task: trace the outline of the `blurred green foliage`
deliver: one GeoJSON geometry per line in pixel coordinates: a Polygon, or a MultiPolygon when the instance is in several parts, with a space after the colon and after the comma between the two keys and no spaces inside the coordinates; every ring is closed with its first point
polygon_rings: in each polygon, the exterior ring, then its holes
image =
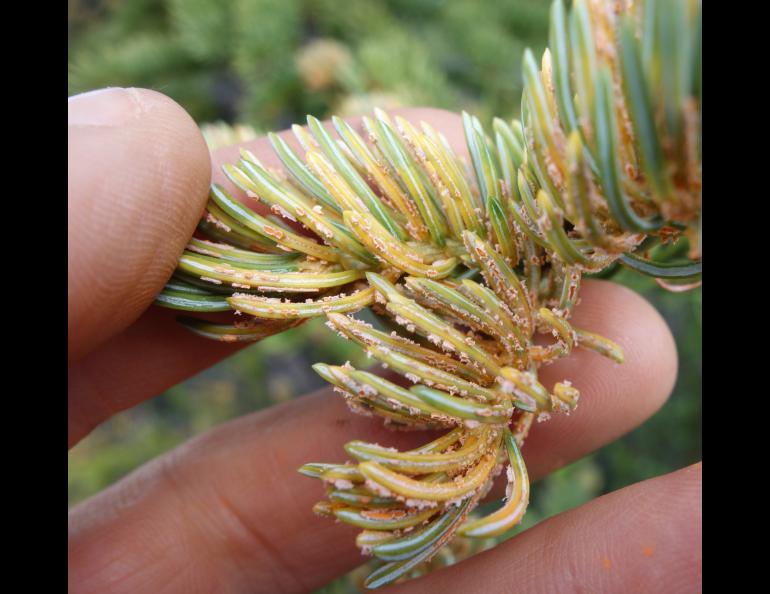
{"type": "MultiPolygon", "coordinates": [[[[222,119],[250,124],[261,129],[281,128],[302,120],[307,113],[325,117],[333,111],[347,115],[370,108],[369,98],[384,99],[400,105],[427,105],[455,110],[470,108],[484,121],[494,116],[512,117],[518,113],[522,85],[520,63],[525,46],[541,53],[547,41],[548,2],[544,0],[518,0],[511,2],[468,0],[358,0],[341,5],[338,0],[234,0],[224,3],[213,0],[134,0],[130,2],[81,2],[70,2],[69,94],[106,86],[146,86],[166,93],[185,107],[197,121],[222,119]],[[301,56],[311,51],[318,40],[334,40],[345,55],[321,88],[308,85],[308,73],[300,67],[301,56]]],[[[326,64],[320,56],[315,66],[322,71],[326,64]]]]}
{"type": "MultiPolygon", "coordinates": [[[[200,122],[218,120],[243,122],[264,130],[285,128],[308,113],[323,117],[335,112],[349,115],[369,110],[373,106],[428,105],[455,110],[469,109],[488,122],[492,116],[513,117],[518,114],[521,89],[520,56],[527,45],[539,54],[547,43],[547,0],[380,0],[357,0],[343,5],[337,0],[234,0],[225,4],[214,0],[136,0],[121,2],[70,2],[69,94],[109,85],[153,87],[177,100],[200,122]]],[[[154,456],[219,423],[322,387],[309,365],[314,362],[366,364],[364,355],[316,320],[251,347],[152,400],[112,418],[74,448],[69,454],[69,500],[71,506],[115,481],[154,456]]],[[[607,492],[690,464],[701,459],[701,289],[682,294],[665,293],[652,281],[624,270],[613,278],[646,296],[664,316],[675,335],[680,358],[679,377],[671,399],[651,420],[617,442],[543,480],[533,490],[531,507],[518,531],[607,492]]],[[[323,589],[328,592],[350,592],[350,583],[342,579],[323,589]]]]}

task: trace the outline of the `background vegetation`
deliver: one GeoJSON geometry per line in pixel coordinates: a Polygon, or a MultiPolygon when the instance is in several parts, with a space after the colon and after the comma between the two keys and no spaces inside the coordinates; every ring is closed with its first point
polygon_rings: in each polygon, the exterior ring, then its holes
{"type": "MultiPolygon", "coordinates": [[[[548,0],[358,0],[341,5],[338,0],[183,0],[69,1],[69,94],[111,85],[152,87],[176,99],[200,123],[219,120],[246,123],[262,131],[283,129],[310,113],[323,118],[332,114],[353,115],[370,110],[372,106],[425,105],[475,112],[486,126],[494,115],[509,118],[518,116],[521,88],[520,60],[525,46],[540,54],[547,40],[548,0]]],[[[253,346],[154,399],[111,419],[69,453],[69,501],[71,506],[120,478],[147,460],[214,425],[321,387],[323,383],[310,368],[312,361],[363,363],[361,354],[316,320],[253,346]]],[[[667,294],[651,281],[623,271],[614,278],[645,295],[665,317],[676,336],[680,357],[680,375],[672,398],[649,422],[615,443],[543,480],[533,491],[532,504],[520,530],[609,491],[686,465],[701,459],[701,289],[683,294],[667,294]]],[[[323,590],[327,592],[350,592],[349,580],[339,580],[323,590]]]]}

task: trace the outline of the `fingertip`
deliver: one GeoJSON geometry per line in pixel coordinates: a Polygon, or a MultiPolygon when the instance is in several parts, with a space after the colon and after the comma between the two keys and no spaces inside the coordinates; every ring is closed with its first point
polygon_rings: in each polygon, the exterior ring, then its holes
{"type": "Polygon", "coordinates": [[[457,113],[444,109],[429,107],[415,107],[399,110],[394,110],[394,112],[408,120],[414,124],[425,122],[445,137],[447,141],[456,153],[460,156],[467,156],[467,149],[461,116],[457,113]]]}
{"type": "Polygon", "coordinates": [[[574,323],[581,328],[604,335],[620,345],[624,353],[624,363],[616,364],[595,353],[584,352],[586,358],[590,355],[592,359],[618,371],[618,382],[628,387],[639,386],[648,389],[647,396],[637,403],[638,409],[649,417],[663,406],[673,391],[678,371],[678,355],[675,340],[667,323],[655,307],[639,293],[615,282],[596,280],[585,282],[582,290],[580,307],[575,314],[574,323]]]}
{"type": "MultiPolygon", "coordinates": [[[[261,136],[246,142],[218,148],[211,154],[212,168],[212,182],[221,185],[225,190],[250,208],[261,214],[268,213],[269,209],[265,204],[252,200],[229,179],[222,169],[225,164],[237,164],[241,158],[241,153],[244,149],[253,153],[267,168],[283,169],[283,164],[273,148],[269,136],[261,136]]],[[[460,156],[467,156],[461,117],[457,114],[447,110],[428,107],[405,107],[386,110],[391,117],[400,116],[417,126],[423,121],[441,133],[460,156]]],[[[290,148],[301,156],[306,153],[295,137],[291,128],[274,133],[288,144],[290,148]]],[[[367,136],[362,121],[362,115],[343,118],[357,133],[365,137],[367,136]]],[[[332,120],[326,119],[322,123],[332,136],[337,136],[332,120]]],[[[300,225],[293,225],[298,231],[302,231],[300,225]]]]}
{"type": "Polygon", "coordinates": [[[569,415],[556,414],[547,422],[535,425],[525,447],[524,453],[536,479],[618,438],[639,425],[654,414],[665,404],[673,389],[677,377],[678,361],[675,342],[666,322],[653,306],[636,292],[611,281],[586,281],[581,290],[581,299],[570,321],[574,326],[606,337],[621,345],[626,359],[621,365],[584,348],[574,349],[570,356],[542,369],[541,380],[550,390],[555,382],[569,380],[581,393],[578,408],[569,415]]]}
{"type": "Polygon", "coordinates": [[[702,509],[699,464],[641,482],[598,498],[577,508],[552,517],[509,540],[462,563],[392,588],[392,592],[461,591],[473,588],[474,581],[482,574],[487,578],[487,591],[510,591],[512,583],[521,592],[622,592],[701,592],[702,578],[702,509]]]}
{"type": "Polygon", "coordinates": [[[206,200],[211,171],[209,153],[199,129],[187,112],[172,99],[153,90],[109,88],[71,97],[68,101],[68,258],[70,361],[78,359],[108,338],[126,328],[146,309],[173,271],[176,261],[194,230],[206,200]]]}
{"type": "Polygon", "coordinates": [[[391,110],[391,113],[401,116],[413,122],[425,121],[440,132],[444,133],[444,126],[451,129],[462,125],[462,120],[460,115],[452,111],[440,108],[421,106],[415,107],[399,108],[391,110]]]}

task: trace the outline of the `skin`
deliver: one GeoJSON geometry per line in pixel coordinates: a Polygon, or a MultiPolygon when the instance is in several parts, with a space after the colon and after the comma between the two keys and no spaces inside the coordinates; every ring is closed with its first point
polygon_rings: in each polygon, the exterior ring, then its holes
{"type": "MultiPolygon", "coordinates": [[[[157,458],[69,511],[69,588],[72,593],[178,592],[311,592],[364,561],[354,545],[355,529],[314,516],[309,509],[323,495],[317,483],[295,472],[303,462],[346,460],[343,443],[360,438],[408,449],[429,440],[435,435],[393,433],[382,428],[379,421],[351,415],[340,398],[326,389],[224,424],[157,458]]],[[[174,322],[174,313],[149,305],[173,270],[205,204],[210,180],[240,195],[220,171],[220,164],[237,160],[237,146],[210,154],[193,120],[180,106],[158,92],[136,89],[111,89],[69,98],[68,264],[69,302],[68,446],[73,446],[107,418],[156,395],[235,352],[239,346],[205,341],[186,332],[174,322]]],[[[623,591],[698,592],[701,588],[701,466],[696,465],[625,488],[557,516],[466,562],[391,589],[395,592],[511,592],[608,592],[623,591]]],[[[608,282],[586,281],[573,319],[576,325],[606,335],[624,348],[627,362],[620,366],[583,349],[541,371],[545,386],[568,377],[582,392],[579,408],[568,417],[556,414],[549,422],[535,425],[523,451],[533,481],[613,441],[645,421],[666,402],[676,379],[677,358],[673,337],[658,312],[636,293],[608,282]]],[[[433,108],[396,110],[414,124],[423,119],[444,133],[459,152],[464,150],[460,117],[433,108]]],[[[270,166],[281,166],[263,137],[245,145],[270,166]]],[[[491,495],[502,496],[501,483],[491,495]]],[[[294,146],[290,132],[282,135],[294,146]]]]}

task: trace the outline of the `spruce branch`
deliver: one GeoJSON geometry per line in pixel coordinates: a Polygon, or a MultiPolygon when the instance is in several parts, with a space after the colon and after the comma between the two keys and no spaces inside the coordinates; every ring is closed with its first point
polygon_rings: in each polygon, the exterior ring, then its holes
{"type": "Polygon", "coordinates": [[[249,197],[268,206],[272,214],[261,215],[214,184],[198,237],[191,239],[173,278],[158,297],[158,305],[190,312],[234,310],[241,315],[231,326],[184,317],[179,321],[196,334],[223,341],[258,340],[312,317],[326,316],[328,326],[405,380],[397,384],[363,369],[319,363],[313,367],[357,413],[380,416],[394,429],[443,429],[447,433],[430,443],[406,452],[356,440],[344,447],[354,462],[305,464],[299,471],[324,483],[328,498],[315,506],[315,512],[361,528],[357,545],[383,563],[365,581],[371,589],[418,572],[456,533],[468,538],[486,538],[504,533],[520,521],[529,501],[529,484],[521,450],[533,420],[575,409],[581,393],[566,379],[548,387],[539,381],[538,368],[585,347],[621,364],[624,357],[618,344],[569,322],[584,275],[605,272],[620,264],[656,278],[676,291],[698,284],[701,273],[701,2],[694,0],[649,0],[637,3],[575,0],[569,12],[556,0],[551,7],[550,45],[538,66],[532,53],[525,52],[521,122],[495,119],[491,133],[466,112],[462,118],[470,162],[459,157],[440,132],[379,111],[363,119],[364,138],[340,118],[332,118],[337,137],[310,115],[307,129],[292,128],[302,148],[300,155],[275,134],[269,138],[287,173],[271,170],[246,150],[237,163],[223,166],[226,176],[249,197]],[[486,518],[468,517],[506,465],[509,486],[505,504],[486,518]],[[659,261],[649,256],[661,245],[681,241],[690,248],[685,261],[659,261]],[[377,328],[351,315],[368,306],[384,324],[377,328]],[[535,344],[536,335],[552,336],[550,344],[535,344]]]}

